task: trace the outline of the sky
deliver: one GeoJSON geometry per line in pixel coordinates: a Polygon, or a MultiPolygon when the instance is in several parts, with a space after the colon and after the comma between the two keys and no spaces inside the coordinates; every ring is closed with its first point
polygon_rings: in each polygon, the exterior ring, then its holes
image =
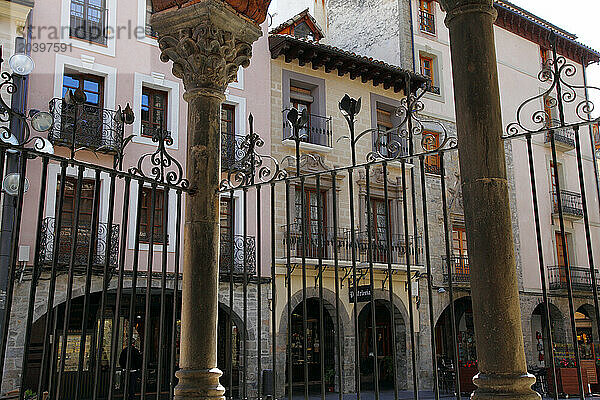
{"type": "MultiPolygon", "coordinates": [[[[514,4],[523,8],[557,26],[569,32],[578,36],[578,41],[600,52],[600,32],[598,20],[598,14],[600,11],[600,0],[510,0],[514,4]]],[[[588,68],[588,86],[595,86],[600,88],[600,66],[596,64],[588,68]]],[[[594,111],[595,116],[600,116],[600,90],[589,90],[590,97],[596,106],[594,111]]]]}

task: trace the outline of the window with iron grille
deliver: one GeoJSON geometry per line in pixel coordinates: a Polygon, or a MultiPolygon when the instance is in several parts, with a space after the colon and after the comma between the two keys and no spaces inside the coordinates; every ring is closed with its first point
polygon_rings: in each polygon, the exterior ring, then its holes
{"type": "Polygon", "coordinates": [[[70,13],[70,36],[79,39],[99,44],[106,45],[106,11],[105,0],[71,0],[70,13]]]}
{"type": "Polygon", "coordinates": [[[222,168],[227,169],[233,166],[236,160],[236,139],[235,128],[236,120],[235,116],[236,108],[233,104],[222,104],[221,113],[222,160],[222,168]]]}
{"type": "Polygon", "coordinates": [[[140,233],[140,242],[145,243],[149,243],[151,234],[150,225],[152,222],[152,211],[154,211],[153,232],[154,236],[153,241],[154,244],[163,244],[166,236],[165,228],[163,225],[164,199],[164,190],[159,188],[155,189],[154,208],[152,208],[152,199],[153,193],[152,188],[143,186],[141,196],[141,204],[140,233]]]}
{"type": "Polygon", "coordinates": [[[142,131],[141,135],[145,137],[152,137],[154,132],[157,130],[167,130],[168,98],[168,93],[164,91],[143,87],[142,90],[141,116],[142,124],[142,131]]]}

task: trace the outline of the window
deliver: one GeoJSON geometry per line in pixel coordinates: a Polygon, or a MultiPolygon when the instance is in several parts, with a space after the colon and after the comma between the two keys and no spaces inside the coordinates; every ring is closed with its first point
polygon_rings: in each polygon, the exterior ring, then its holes
{"type": "Polygon", "coordinates": [[[597,150],[600,150],[600,124],[596,124],[592,126],[593,137],[596,151],[597,150]]]}
{"type": "Polygon", "coordinates": [[[142,187],[141,200],[140,237],[140,242],[145,243],[150,243],[150,233],[154,233],[153,244],[160,244],[164,243],[165,237],[165,228],[163,225],[164,199],[164,189],[155,189],[154,209],[152,209],[152,188],[148,187],[142,187]],[[152,222],[152,211],[154,211],[154,219],[153,223],[154,227],[153,231],[151,232],[149,226],[152,222]]]}
{"type": "Polygon", "coordinates": [[[374,242],[373,251],[374,256],[373,262],[384,263],[388,261],[388,233],[387,235],[388,230],[391,226],[391,222],[389,217],[389,213],[391,209],[391,201],[389,202],[387,212],[386,214],[385,200],[378,198],[370,198],[370,209],[371,228],[373,232],[372,237],[374,242]]]}
{"type": "MultiPolygon", "coordinates": [[[[305,256],[309,258],[317,258],[319,246],[319,228],[324,239],[327,228],[326,207],[326,192],[322,190],[320,194],[321,198],[319,201],[319,195],[315,189],[309,188],[304,188],[304,199],[305,215],[302,219],[302,190],[298,187],[295,192],[295,222],[294,233],[300,235],[301,233],[301,224],[304,223],[307,241],[305,256]],[[319,218],[319,211],[320,213],[320,221],[319,218]]],[[[300,240],[297,248],[299,257],[301,254],[301,239],[297,238],[300,240]]],[[[321,240],[321,244],[324,245],[324,240],[321,240]]]]}
{"type": "Polygon", "coordinates": [[[421,31],[432,34],[435,34],[435,19],[433,11],[433,1],[424,0],[420,0],[420,9],[419,13],[420,21],[420,27],[421,31]]]}
{"type": "Polygon", "coordinates": [[[145,32],[146,36],[154,38],[157,38],[158,36],[157,32],[153,30],[152,26],[150,24],[150,20],[153,13],[153,9],[152,0],[146,0],[146,16],[145,23],[146,21],[145,32]]]}
{"type": "Polygon", "coordinates": [[[236,109],[234,105],[228,104],[222,104],[221,113],[221,131],[222,169],[229,169],[235,164],[236,158],[236,141],[235,128],[236,120],[235,115],[236,109]]]}
{"type": "Polygon", "coordinates": [[[89,74],[65,73],[63,79],[63,84],[62,95],[64,99],[68,90],[75,92],[78,88],[82,88],[86,96],[86,104],[98,106],[101,109],[103,105],[103,101],[104,79],[101,77],[89,74]]]}
{"type": "Polygon", "coordinates": [[[395,157],[399,155],[408,155],[408,142],[403,138],[399,137],[397,129],[394,129],[393,112],[387,109],[377,106],[376,113],[376,119],[377,131],[375,134],[373,139],[374,143],[374,150],[378,152],[385,157],[395,157]],[[400,146],[397,151],[390,152],[389,144],[396,141],[396,144],[400,146]]]}
{"type": "Polygon", "coordinates": [[[234,202],[233,198],[229,197],[221,197],[220,204],[220,221],[221,237],[225,240],[229,240],[226,238],[230,238],[234,227],[234,202]]]}
{"type": "Polygon", "coordinates": [[[438,86],[436,86],[436,81],[434,59],[433,57],[424,55],[420,55],[420,62],[421,74],[427,78],[429,82],[429,86],[428,91],[436,94],[440,94],[440,90],[438,86]]]}
{"type": "Polygon", "coordinates": [[[142,90],[141,116],[142,122],[142,136],[151,138],[156,130],[167,130],[167,125],[166,123],[167,119],[168,93],[163,91],[143,87],[142,90]]]}
{"type": "Polygon", "coordinates": [[[546,66],[548,61],[550,57],[550,50],[545,48],[540,48],[540,53],[542,66],[546,66]]]}
{"type": "Polygon", "coordinates": [[[452,252],[454,264],[454,271],[456,274],[469,275],[469,267],[468,256],[467,243],[466,232],[464,227],[454,226],[452,232],[452,240],[453,250],[452,252]]]}
{"type": "MultiPolygon", "coordinates": [[[[437,174],[441,174],[441,168],[440,157],[439,153],[434,155],[426,156],[425,159],[425,171],[429,173],[437,174]]],[[[439,132],[434,132],[424,131],[423,134],[425,138],[424,150],[434,151],[438,149],[440,145],[439,140],[439,132]]]]}
{"type": "Polygon", "coordinates": [[[567,234],[565,238],[566,247],[567,248],[563,247],[563,237],[560,231],[556,231],[555,234],[556,249],[557,261],[558,266],[565,267],[565,255],[566,257],[567,263],[570,263],[568,238],[567,234]]]}
{"type": "Polygon", "coordinates": [[[307,38],[311,40],[315,39],[314,38],[314,34],[313,32],[306,22],[302,21],[304,22],[301,22],[293,28],[294,30],[294,36],[300,38],[307,38]]]}
{"type": "Polygon", "coordinates": [[[64,73],[62,93],[64,98],[69,90],[73,93],[80,87],[85,94],[86,100],[83,105],[78,105],[74,104],[68,105],[63,101],[62,105],[60,123],[60,132],[53,132],[53,139],[63,143],[71,144],[74,136],[76,144],[80,146],[95,148],[101,147],[103,142],[103,130],[104,118],[102,110],[103,106],[104,88],[104,78],[88,74],[64,73]]]}
{"type": "Polygon", "coordinates": [[[75,38],[99,44],[106,45],[105,25],[106,13],[105,0],[71,0],[70,15],[70,36],[75,38]]]}
{"type": "MultiPolygon", "coordinates": [[[[311,110],[314,99],[312,95],[312,90],[296,86],[290,86],[290,103],[293,108],[297,109],[299,113],[302,113],[305,109],[309,116],[308,121],[305,127],[300,130],[299,134],[303,142],[316,143],[312,140],[318,139],[310,136],[312,131],[311,126],[312,123],[311,110]]],[[[290,136],[293,134],[290,130],[290,136]]]]}
{"type": "MultiPolygon", "coordinates": [[[[63,205],[61,210],[56,209],[56,215],[62,214],[62,227],[73,227],[75,224],[75,219],[77,187],[78,182],[77,178],[71,177],[65,178],[65,188],[64,192],[63,205]]],[[[92,179],[85,179],[82,181],[81,194],[79,208],[79,228],[85,228],[83,227],[91,228],[95,188],[95,181],[92,179]]],[[[57,187],[57,200],[60,195],[60,178],[59,176],[57,187]]],[[[98,209],[98,203],[95,208],[98,209]]],[[[58,208],[58,200],[56,206],[58,208]]]]}

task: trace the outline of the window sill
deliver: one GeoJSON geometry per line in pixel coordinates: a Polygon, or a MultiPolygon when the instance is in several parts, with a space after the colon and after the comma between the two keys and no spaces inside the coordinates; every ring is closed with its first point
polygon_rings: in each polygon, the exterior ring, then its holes
{"type": "Polygon", "coordinates": [[[437,34],[436,33],[432,33],[428,31],[421,29],[420,28],[420,32],[425,35],[431,38],[437,38],[437,34]]]}
{"type": "MultiPolygon", "coordinates": [[[[333,148],[328,146],[321,145],[305,142],[301,142],[299,147],[303,150],[308,150],[315,151],[323,153],[328,153],[332,152],[333,148]]],[[[281,142],[286,146],[295,148],[296,144],[295,140],[289,139],[285,139],[281,142]]]]}

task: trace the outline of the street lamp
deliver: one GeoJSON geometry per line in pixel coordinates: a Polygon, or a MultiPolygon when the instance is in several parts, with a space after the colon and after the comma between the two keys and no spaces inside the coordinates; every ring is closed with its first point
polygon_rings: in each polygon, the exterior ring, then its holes
{"type": "Polygon", "coordinates": [[[35,63],[28,55],[21,53],[16,53],[10,57],[9,61],[9,65],[12,70],[16,74],[20,76],[28,76],[33,71],[35,67],[35,63]]]}

